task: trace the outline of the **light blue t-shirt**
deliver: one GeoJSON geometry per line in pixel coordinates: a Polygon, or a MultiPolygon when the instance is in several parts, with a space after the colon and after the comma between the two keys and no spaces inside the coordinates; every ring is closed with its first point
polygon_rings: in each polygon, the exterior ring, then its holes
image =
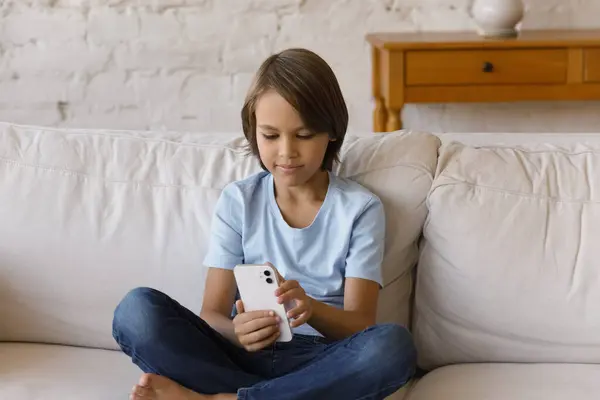
{"type": "MultiPolygon", "coordinates": [[[[238,264],[263,264],[270,261],[286,280],[297,280],[310,297],[339,308],[343,308],[345,278],[350,277],[362,278],[382,284],[381,266],[384,248],[385,220],[383,207],[379,198],[362,186],[348,179],[341,178],[330,172],[328,190],[321,208],[310,226],[300,229],[290,227],[284,219],[276,202],[273,177],[269,172],[260,172],[243,180],[232,183],[225,187],[217,203],[211,229],[211,240],[204,264],[209,267],[232,269],[238,264]]],[[[295,334],[322,335],[307,324],[294,329],[295,334]]]]}

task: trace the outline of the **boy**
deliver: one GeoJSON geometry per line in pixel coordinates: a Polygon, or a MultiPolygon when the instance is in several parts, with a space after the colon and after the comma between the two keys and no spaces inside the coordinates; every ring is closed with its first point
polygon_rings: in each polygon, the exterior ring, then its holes
{"type": "Polygon", "coordinates": [[[335,75],[325,61],[312,52],[302,49],[290,49],[267,58],[261,66],[249,91],[242,112],[243,129],[252,152],[260,161],[263,171],[226,187],[217,204],[212,226],[210,247],[205,262],[209,269],[201,314],[197,316],[164,294],[149,288],[138,288],[128,294],[115,311],[114,336],[121,347],[145,373],[132,391],[131,399],[182,400],[220,399],[383,399],[408,382],[414,373],[416,355],[410,334],[405,328],[395,325],[375,325],[377,300],[381,279],[385,224],[384,212],[380,199],[357,183],[335,176],[332,172],[347,129],[348,112],[335,75]],[[295,338],[289,343],[276,342],[278,335],[277,317],[270,311],[245,312],[243,303],[236,299],[236,285],[232,269],[236,264],[273,264],[284,280],[274,294],[281,303],[292,301],[296,306],[288,312],[295,338]],[[232,320],[230,313],[234,303],[236,314],[232,320]]]}

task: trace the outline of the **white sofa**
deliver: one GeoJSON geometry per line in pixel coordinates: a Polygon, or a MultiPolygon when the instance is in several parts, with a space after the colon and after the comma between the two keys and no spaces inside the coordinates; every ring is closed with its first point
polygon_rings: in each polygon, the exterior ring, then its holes
{"type": "MultiPolygon", "coordinates": [[[[406,400],[525,400],[600,399],[600,149],[600,135],[435,135],[419,131],[347,136],[337,173],[359,181],[381,197],[387,214],[387,237],[384,270],[385,285],[380,296],[379,321],[410,324],[418,348],[420,366],[429,372],[391,397],[406,400]]],[[[51,129],[1,123],[0,128],[0,400],[124,400],[141,373],[117,348],[111,334],[112,310],[129,289],[146,285],[164,291],[197,313],[201,306],[205,270],[202,265],[213,207],[224,184],[259,170],[258,164],[244,153],[242,135],[51,129]]]]}

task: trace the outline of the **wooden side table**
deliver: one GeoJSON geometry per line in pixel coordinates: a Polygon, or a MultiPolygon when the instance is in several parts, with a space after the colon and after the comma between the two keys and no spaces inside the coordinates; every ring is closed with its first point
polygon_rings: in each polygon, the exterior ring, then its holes
{"type": "Polygon", "coordinates": [[[376,132],[392,131],[402,129],[401,112],[405,103],[486,102],[581,100],[600,100],[600,30],[563,30],[545,31],[523,31],[519,37],[511,39],[485,39],[472,32],[388,33],[374,33],[366,36],[372,48],[372,91],[375,102],[373,127],[376,132]]]}

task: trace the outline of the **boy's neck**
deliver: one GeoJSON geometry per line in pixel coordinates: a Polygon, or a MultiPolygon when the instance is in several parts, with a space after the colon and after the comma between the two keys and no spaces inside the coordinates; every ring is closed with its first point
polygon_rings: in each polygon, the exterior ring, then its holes
{"type": "Polygon", "coordinates": [[[288,187],[279,185],[278,186],[276,181],[274,182],[275,186],[275,195],[277,199],[296,202],[301,201],[323,201],[327,193],[329,184],[329,172],[320,170],[312,176],[311,179],[301,186],[288,187]]]}

